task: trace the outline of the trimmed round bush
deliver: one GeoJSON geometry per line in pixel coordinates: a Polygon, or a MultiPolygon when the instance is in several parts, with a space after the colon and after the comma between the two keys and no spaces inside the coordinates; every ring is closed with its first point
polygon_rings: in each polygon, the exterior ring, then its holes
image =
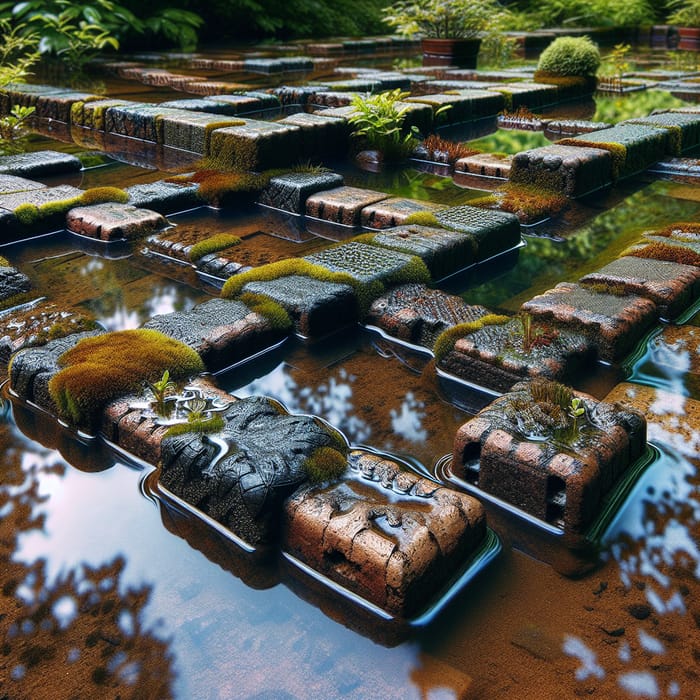
{"type": "Polygon", "coordinates": [[[587,37],[561,37],[554,40],[540,55],[537,71],[553,75],[566,76],[594,76],[599,68],[601,61],[600,53],[597,45],[587,37]]]}

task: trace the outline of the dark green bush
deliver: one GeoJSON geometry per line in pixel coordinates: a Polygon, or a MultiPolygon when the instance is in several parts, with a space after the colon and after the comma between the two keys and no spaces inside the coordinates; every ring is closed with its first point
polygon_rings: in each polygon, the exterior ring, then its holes
{"type": "Polygon", "coordinates": [[[551,75],[568,76],[592,76],[596,74],[601,62],[600,52],[596,44],[587,37],[558,37],[542,52],[538,63],[537,70],[551,75]]]}

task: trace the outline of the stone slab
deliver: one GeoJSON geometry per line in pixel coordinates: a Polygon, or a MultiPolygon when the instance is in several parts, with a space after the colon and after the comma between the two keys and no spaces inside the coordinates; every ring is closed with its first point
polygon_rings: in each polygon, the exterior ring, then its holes
{"type": "Polygon", "coordinates": [[[146,103],[140,104],[136,103],[125,106],[118,106],[107,108],[104,118],[105,131],[156,143],[162,143],[163,137],[162,118],[167,117],[179,117],[186,118],[192,114],[184,110],[180,111],[146,103]]]}
{"type": "Polygon", "coordinates": [[[670,130],[668,141],[668,152],[673,155],[679,155],[700,145],[700,114],[693,114],[674,112],[666,112],[628,120],[622,123],[641,124],[658,128],[670,130]]]}
{"type": "Polygon", "coordinates": [[[10,194],[18,192],[24,192],[34,190],[42,189],[46,187],[44,184],[14,175],[6,175],[0,174],[0,195],[10,194]]]}
{"type": "Polygon", "coordinates": [[[302,162],[321,163],[330,161],[346,154],[348,149],[348,141],[350,130],[349,126],[345,121],[322,114],[306,113],[301,112],[281,119],[276,123],[298,127],[301,131],[301,147],[300,158],[302,162]]]}
{"type": "Polygon", "coordinates": [[[514,110],[522,106],[531,109],[537,109],[557,103],[559,100],[559,91],[556,86],[537,83],[526,83],[511,83],[505,84],[499,87],[489,89],[504,95],[506,100],[506,108],[514,110]]]}
{"type": "Polygon", "coordinates": [[[503,158],[486,153],[482,153],[458,159],[454,165],[455,173],[464,173],[472,175],[506,179],[510,178],[512,163],[511,165],[512,157],[503,158]]]}
{"type": "Polygon", "coordinates": [[[334,172],[302,173],[289,172],[283,175],[273,177],[260,194],[258,201],[261,204],[297,214],[304,214],[306,210],[306,203],[308,198],[316,193],[342,186],[344,181],[342,176],[334,172]]]}
{"type": "Polygon", "coordinates": [[[315,218],[348,226],[359,226],[361,222],[361,215],[364,208],[387,198],[388,194],[356,187],[344,186],[315,194],[309,197],[306,202],[306,214],[315,218]]]}
{"type": "Polygon", "coordinates": [[[78,101],[72,105],[70,116],[72,125],[89,129],[105,131],[105,111],[111,107],[119,107],[132,105],[136,103],[123,100],[113,99],[101,99],[92,101],[78,101]]]}
{"type": "Polygon", "coordinates": [[[163,115],[160,120],[162,131],[162,144],[171,147],[203,155],[209,154],[211,133],[215,129],[229,126],[241,126],[244,122],[240,119],[218,115],[190,112],[163,115]]]}
{"type": "Polygon", "coordinates": [[[198,194],[198,183],[172,183],[161,180],[150,183],[144,183],[130,186],[125,189],[129,196],[129,204],[138,208],[150,209],[164,215],[171,214],[193,208],[201,204],[198,194]]]}
{"type": "Polygon", "coordinates": [[[467,94],[451,94],[439,93],[428,95],[413,96],[405,98],[405,102],[430,105],[434,112],[447,106],[447,109],[434,117],[435,125],[443,125],[456,124],[491,115],[495,116],[504,103],[497,98],[475,94],[471,91],[466,91],[467,94]],[[501,105],[499,109],[498,105],[499,101],[501,105]]]}
{"type": "Polygon", "coordinates": [[[143,236],[165,227],[168,223],[161,214],[147,209],[140,209],[129,204],[111,203],[106,203],[83,207],[77,207],[69,211],[66,218],[67,227],[71,232],[105,241],[128,240],[143,236]]]}
{"type": "Polygon", "coordinates": [[[363,227],[375,229],[386,229],[404,224],[407,218],[416,212],[434,212],[446,208],[445,205],[435,204],[425,201],[396,197],[390,197],[365,207],[361,210],[361,223],[363,227]]]}
{"type": "Polygon", "coordinates": [[[31,281],[26,275],[12,266],[0,265],[0,302],[4,302],[14,296],[28,292],[31,288],[31,281]]]}
{"type": "Polygon", "coordinates": [[[50,150],[44,150],[14,155],[0,156],[0,173],[32,178],[54,175],[66,174],[80,170],[82,166],[80,160],[72,155],[50,150]]]}
{"type": "Polygon", "coordinates": [[[24,204],[32,204],[38,207],[48,203],[72,199],[83,194],[83,190],[69,185],[62,185],[54,187],[49,187],[0,195],[0,209],[6,209],[14,212],[18,207],[24,204]]]}

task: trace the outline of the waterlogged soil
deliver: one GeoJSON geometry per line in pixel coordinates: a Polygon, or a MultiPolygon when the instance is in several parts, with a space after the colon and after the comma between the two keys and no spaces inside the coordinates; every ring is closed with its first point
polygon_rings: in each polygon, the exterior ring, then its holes
{"type": "MultiPolygon", "coordinates": [[[[553,567],[511,546],[523,529],[516,521],[496,518],[503,554],[429,624],[398,633],[379,619],[366,617],[322,586],[314,585],[279,560],[254,562],[180,512],[171,511],[150,496],[144,481],[149,470],[98,444],[80,442],[46,416],[3,400],[0,410],[0,697],[39,700],[46,698],[484,698],[692,698],[700,696],[698,672],[700,613],[700,479],[697,434],[680,441],[673,429],[696,408],[697,389],[682,371],[672,378],[643,355],[632,379],[643,373],[651,390],[664,389],[647,413],[655,457],[606,535],[600,567],[579,578],[564,577],[553,567]]],[[[440,385],[426,356],[392,346],[373,334],[357,331],[309,344],[291,341],[269,357],[219,376],[220,385],[239,396],[266,392],[296,411],[317,413],[344,431],[352,442],[397,455],[424,474],[433,475],[437,460],[450,451],[456,428],[489,399],[460,387],[440,385]]],[[[699,220],[700,204],[694,184],[640,180],[572,207],[563,217],[527,234],[525,247],[497,263],[450,281],[451,290],[494,310],[517,310],[521,302],[562,280],[573,280],[613,259],[645,230],[676,220],[699,220]]],[[[3,247],[1,252],[30,277],[36,288],[58,305],[87,310],[108,329],[133,328],[158,313],[187,309],[213,292],[190,269],[143,256],[139,246],[107,248],[59,233],[33,242],[3,247]]],[[[283,225],[268,212],[255,210],[228,217],[205,210],[173,218],[175,236],[187,237],[196,229],[241,236],[251,264],[307,253],[325,243],[295,223],[283,225]]],[[[398,195],[450,204],[466,203],[480,192],[456,187],[450,179],[411,168],[369,176],[347,165],[345,182],[398,195]]],[[[70,180],[75,186],[124,185],[161,179],[162,171],[111,162],[70,180]]],[[[115,96],[150,100],[174,94],[122,81],[115,96]]],[[[580,384],[602,398],[620,377],[602,372],[598,378],[582,377],[580,384]]],[[[38,136],[31,147],[78,151],[77,147],[38,136]]],[[[700,326],[698,314],[688,322],[700,326]]]]}

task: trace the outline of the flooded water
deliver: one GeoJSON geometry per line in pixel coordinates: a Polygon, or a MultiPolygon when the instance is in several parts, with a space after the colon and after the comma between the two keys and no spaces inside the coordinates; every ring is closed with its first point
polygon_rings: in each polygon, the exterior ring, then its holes
{"type": "MultiPolygon", "coordinates": [[[[461,590],[445,611],[427,624],[395,629],[316,585],[283,560],[253,561],[182,513],[161,505],[144,482],[152,468],[129,460],[98,443],[81,443],[45,416],[4,399],[0,409],[0,582],[0,627],[4,639],[0,661],[0,695],[10,698],[298,698],[539,698],[593,697],[692,698],[700,695],[698,628],[700,624],[700,514],[699,435],[679,435],[673,428],[695,411],[700,392],[683,353],[653,338],[629,372],[630,390],[657,392],[648,414],[652,461],[605,533],[599,568],[575,579],[523,551],[542,553],[556,564],[559,545],[515,519],[495,515],[492,523],[504,546],[499,559],[461,590]]],[[[398,456],[423,474],[436,479],[435,463],[451,450],[455,430],[490,397],[439,384],[426,356],[399,348],[364,330],[355,330],[316,342],[290,341],[272,355],[218,376],[219,385],[238,396],[265,394],[282,401],[291,411],[318,414],[345,433],[351,442],[398,456]]],[[[645,230],[680,220],[700,220],[700,187],[694,184],[640,178],[609,193],[575,204],[560,217],[526,233],[526,245],[505,260],[449,281],[449,289],[475,304],[514,311],[527,299],[563,280],[573,280],[615,258],[645,230]]],[[[37,288],[59,304],[86,310],[108,330],[135,328],[156,314],[187,309],[215,292],[187,268],[142,256],[139,246],[108,249],[62,232],[30,242],[0,247],[0,252],[30,277],[37,288]]],[[[194,227],[238,234],[250,248],[250,264],[306,253],[325,242],[294,225],[285,229],[269,212],[256,209],[234,216],[203,210],[171,217],[183,235],[194,227]]],[[[481,192],[456,187],[450,179],[411,168],[371,175],[344,165],[346,183],[447,204],[466,203],[481,192]]],[[[74,176],[70,183],[80,187],[147,182],[163,176],[156,170],[110,161],[74,176]]],[[[114,84],[114,96],[154,100],[174,96],[124,82],[114,84]]],[[[601,369],[596,395],[604,396],[622,376],[601,369]]],[[[85,153],[75,146],[37,136],[31,146],[85,153]]],[[[266,86],[273,78],[260,77],[255,86],[266,86]]]]}

